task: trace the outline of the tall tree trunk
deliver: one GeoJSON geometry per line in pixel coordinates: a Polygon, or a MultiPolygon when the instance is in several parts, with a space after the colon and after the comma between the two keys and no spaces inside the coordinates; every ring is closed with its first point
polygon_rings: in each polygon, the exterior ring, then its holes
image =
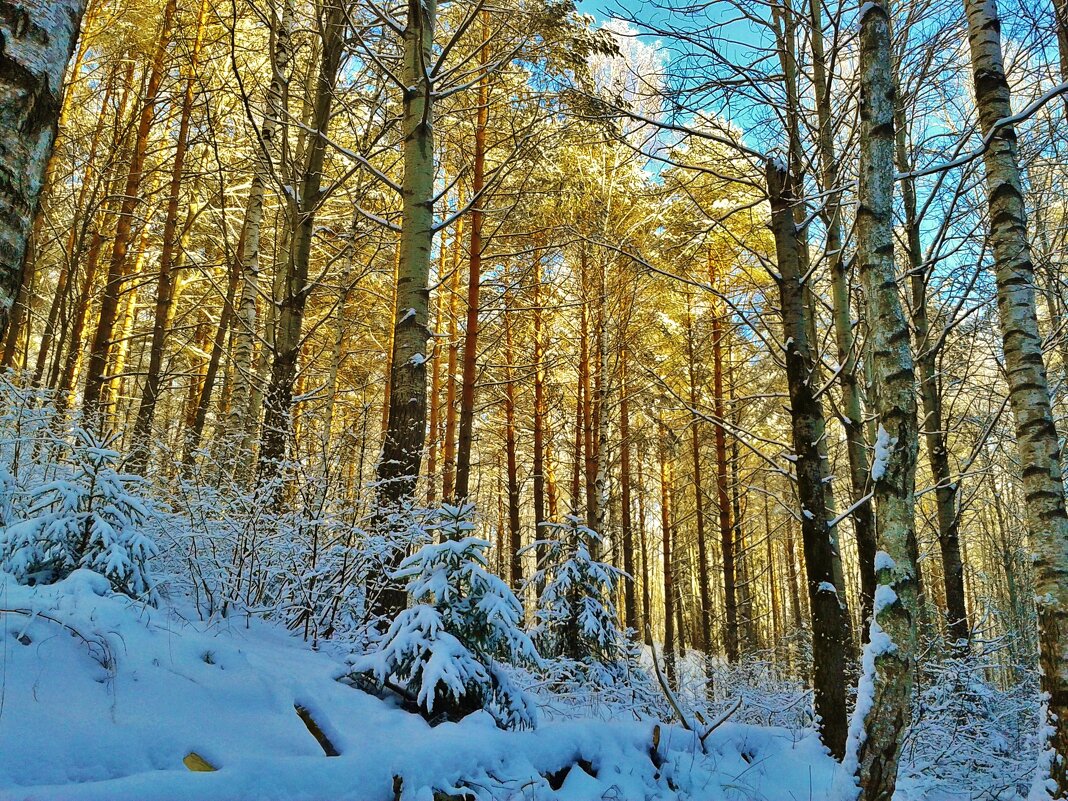
{"type": "MultiPolygon", "coordinates": [[[[521,587],[523,578],[522,561],[520,550],[522,546],[520,522],[520,497],[518,476],[516,430],[516,404],[515,399],[513,338],[509,297],[505,291],[503,318],[505,338],[505,379],[504,394],[505,416],[505,439],[507,474],[508,508],[508,552],[510,556],[510,575],[512,586],[518,591],[521,587]]],[[[505,284],[509,280],[505,272],[505,284]]]]}
{"type": "MultiPolygon", "coordinates": [[[[345,5],[339,0],[327,0],[323,9],[321,62],[319,66],[310,128],[314,133],[310,135],[299,187],[299,197],[290,200],[287,228],[292,237],[277,311],[278,317],[270,379],[265,396],[257,479],[261,486],[270,485],[280,474],[286,455],[286,448],[292,433],[292,400],[302,342],[302,332],[305,307],[310,290],[309,270],[317,209],[322,200],[321,193],[327,134],[332,115],[334,92],[343,51],[347,18],[345,5]]],[[[281,496],[273,489],[270,495],[276,503],[281,496]]]]}
{"type": "MultiPolygon", "coordinates": [[[[534,377],[533,442],[533,468],[532,472],[535,540],[542,541],[542,526],[548,520],[546,505],[546,481],[548,469],[548,458],[546,438],[546,420],[547,414],[545,384],[545,348],[543,327],[542,270],[540,254],[535,260],[533,279],[533,343],[534,377]]],[[[537,570],[543,569],[548,555],[548,545],[538,545],[536,549],[537,570]]],[[[544,582],[539,582],[535,593],[540,597],[544,582]]]]}
{"type": "Polygon", "coordinates": [[[826,231],[826,250],[831,282],[833,320],[839,368],[838,378],[842,394],[840,419],[846,434],[850,479],[854,509],[851,515],[857,546],[861,592],[862,637],[866,641],[876,583],[874,560],[876,549],[872,505],[862,500],[868,493],[869,468],[864,428],[860,386],[857,379],[857,359],[850,300],[849,267],[843,257],[844,241],[838,188],[840,184],[832,123],[830,79],[822,33],[821,0],[810,0],[812,65],[813,87],[819,128],[817,137],[822,191],[828,194],[822,217],[826,231]]]}
{"type": "MultiPolygon", "coordinates": [[[[724,332],[718,308],[713,308],[712,320],[713,356],[713,410],[716,421],[715,440],[718,515],[725,603],[724,612],[724,640],[728,661],[734,663],[739,659],[738,640],[738,621],[736,585],[735,543],[731,515],[725,421],[727,415],[724,394],[723,338],[724,332]]],[[[711,251],[709,255],[709,265],[710,284],[714,287],[719,285],[711,251]]]]}
{"type": "Polygon", "coordinates": [[[994,0],[966,0],[975,94],[983,133],[993,132],[984,159],[998,303],[1007,376],[1023,478],[1026,523],[1034,556],[1035,594],[1038,606],[1039,643],[1043,690],[1049,694],[1049,711],[1056,722],[1051,747],[1061,757],[1051,771],[1059,794],[1068,794],[1068,527],[1058,439],[1054,424],[1036,311],[1033,267],[1027,233],[1027,221],[1013,125],[1004,125],[994,132],[997,123],[1011,115],[1011,95],[1003,64],[999,22],[994,0]]]}
{"type": "Polygon", "coordinates": [[[281,19],[271,21],[271,81],[266,93],[266,109],[258,133],[257,154],[246,205],[244,225],[244,244],[241,266],[241,293],[235,317],[234,335],[233,378],[227,431],[235,441],[229,455],[236,473],[244,475],[251,460],[251,436],[254,426],[248,411],[255,381],[254,357],[257,337],[257,302],[260,292],[261,237],[266,186],[274,180],[272,164],[285,165],[276,138],[285,115],[291,56],[291,34],[294,0],[282,0],[281,19]]]}
{"type": "Polygon", "coordinates": [[[192,467],[196,453],[200,446],[217,375],[226,346],[226,341],[234,315],[234,305],[243,262],[243,252],[246,232],[242,230],[234,258],[230,260],[228,280],[223,305],[212,342],[212,347],[203,382],[203,388],[198,400],[192,426],[186,434],[183,451],[183,470],[187,471],[192,467]]]}
{"type": "Polygon", "coordinates": [[[583,466],[584,426],[585,422],[583,414],[584,404],[584,396],[582,378],[583,367],[580,356],[580,364],[578,365],[579,379],[576,385],[576,397],[573,458],[572,463],[571,486],[571,505],[572,513],[578,515],[580,508],[581,479],[583,466]]]}
{"type": "MultiPolygon", "coordinates": [[[[446,374],[445,431],[442,452],[442,498],[448,500],[454,498],[456,459],[457,417],[456,392],[457,388],[457,369],[459,361],[458,306],[460,272],[459,268],[463,237],[463,217],[456,222],[452,258],[452,275],[449,292],[449,314],[448,329],[449,345],[446,374]]],[[[462,197],[459,202],[463,203],[462,197]]]]}
{"type": "Polygon", "coordinates": [[[5,332],[21,281],[26,252],[62,110],[64,72],[73,54],[86,4],[83,0],[24,0],[0,16],[0,164],[0,242],[0,338],[5,332]]]}
{"type": "Polygon", "coordinates": [[[767,162],[767,179],[779,275],[778,282],[782,315],[798,495],[801,506],[801,523],[808,591],[812,615],[815,708],[822,722],[821,738],[837,758],[844,756],[847,731],[846,716],[846,668],[850,658],[851,642],[846,608],[840,600],[846,589],[835,584],[834,555],[830,535],[831,512],[827,496],[828,469],[819,447],[826,434],[822,407],[812,377],[814,358],[809,339],[808,307],[804,298],[796,225],[792,213],[795,197],[791,174],[786,166],[774,160],[767,162]]]}
{"type": "Polygon", "coordinates": [[[174,284],[173,270],[178,244],[179,203],[181,195],[190,124],[193,110],[207,4],[206,0],[200,0],[194,39],[182,101],[165,217],[155,304],[154,322],[147,373],[135,424],[129,463],[131,471],[138,474],[142,472],[149,455],[153,420],[162,383],[164,347],[170,321],[174,284]]]}
{"type": "Polygon", "coordinates": [[[114,89],[116,74],[113,70],[108,75],[101,103],[101,108],[88,150],[88,156],[75,203],[65,250],[65,257],[60,267],[55,294],[49,307],[49,312],[35,366],[33,383],[38,386],[42,381],[49,354],[54,344],[57,349],[61,346],[61,337],[56,336],[57,326],[68,295],[68,285],[72,269],[77,261],[77,256],[84,244],[91,217],[89,202],[95,196],[100,183],[96,178],[99,174],[96,163],[100,143],[108,117],[107,112],[114,89]]]}
{"type": "Polygon", "coordinates": [[[652,644],[651,622],[652,618],[652,597],[651,590],[652,572],[649,558],[646,527],[645,486],[643,471],[644,452],[637,458],[637,483],[639,490],[637,497],[638,515],[638,527],[637,531],[641,558],[642,622],[643,639],[647,646],[652,644]]]}
{"type": "Polygon", "coordinates": [[[74,313],[74,319],[71,332],[71,342],[58,384],[59,396],[58,405],[67,409],[73,391],[78,362],[81,355],[81,347],[85,324],[88,314],[92,290],[99,262],[99,257],[104,238],[98,231],[94,231],[86,258],[86,266],[82,289],[74,313]]]}
{"type": "Polygon", "coordinates": [[[636,592],[637,575],[635,571],[634,548],[631,507],[631,453],[628,386],[627,381],[627,362],[626,329],[621,334],[621,343],[619,349],[620,396],[620,490],[623,569],[627,576],[624,580],[624,625],[628,629],[638,632],[636,592]]]}
{"type": "MultiPolygon", "coordinates": [[[[701,637],[701,645],[707,654],[712,652],[711,618],[712,614],[709,575],[710,568],[707,551],[704,506],[704,493],[702,481],[697,386],[693,326],[687,298],[686,345],[688,362],[689,402],[691,409],[691,419],[690,424],[693,478],[695,494],[695,514],[698,562],[699,610],[699,630],[701,637]]],[[[730,661],[737,660],[736,636],[732,639],[731,625],[728,621],[724,637],[730,661]]],[[[727,610],[731,609],[730,603],[733,586],[727,585],[728,599],[727,610]]],[[[717,427],[717,446],[721,429],[717,427]]],[[[733,568],[733,559],[724,559],[725,563],[729,561],[733,568]]]]}
{"type": "MultiPolygon", "coordinates": [[[[427,506],[432,509],[437,503],[437,466],[439,447],[441,436],[440,413],[441,409],[440,397],[443,353],[440,344],[441,330],[443,326],[448,292],[443,286],[446,269],[448,252],[445,235],[443,231],[439,252],[438,278],[439,286],[435,299],[436,303],[431,365],[431,385],[429,393],[429,410],[427,454],[427,506]]],[[[458,243],[454,241],[453,245],[454,249],[458,243]]]]}
{"type": "Polygon", "coordinates": [[[485,188],[486,132],[488,121],[488,93],[489,89],[488,58],[489,25],[482,11],[482,43],[479,51],[480,77],[478,91],[478,103],[475,128],[472,185],[472,198],[467,309],[459,420],[459,441],[457,455],[455,498],[459,500],[467,499],[469,492],[473,438],[474,408],[477,373],[477,356],[479,337],[479,296],[482,274],[483,228],[485,201],[485,188]]]}
{"type": "Polygon", "coordinates": [[[597,465],[595,450],[596,427],[594,417],[594,394],[591,373],[589,305],[586,300],[590,294],[588,288],[589,258],[584,244],[580,249],[580,285],[582,289],[582,299],[580,303],[580,385],[582,401],[583,465],[583,475],[585,486],[586,525],[595,530],[598,516],[596,479],[597,465]]]}
{"type": "Polygon", "coordinates": [[[772,616],[772,623],[771,632],[768,638],[769,645],[774,649],[777,645],[783,629],[779,589],[776,573],[776,565],[774,549],[774,539],[771,522],[769,501],[766,483],[766,478],[763,478],[762,494],[767,568],[767,590],[772,616]]]}
{"type": "MultiPolygon", "coordinates": [[[[744,508],[742,502],[740,470],[740,446],[737,435],[731,437],[729,468],[732,514],[732,531],[735,547],[738,588],[738,610],[741,650],[753,651],[759,648],[753,609],[753,588],[751,582],[750,566],[752,557],[746,544],[744,508]]],[[[740,430],[741,415],[735,396],[735,386],[733,357],[728,345],[726,379],[731,421],[735,431],[740,430]]]]}
{"type": "MultiPolygon", "coordinates": [[[[593,430],[594,437],[593,470],[594,504],[590,512],[594,530],[605,536],[608,531],[607,515],[609,508],[607,488],[608,450],[608,403],[609,381],[607,330],[605,315],[606,297],[603,266],[598,269],[598,312],[596,320],[597,368],[594,385],[593,430]]],[[[595,540],[591,545],[591,550],[595,558],[599,558],[600,542],[595,540]]]]}
{"type": "MultiPolygon", "coordinates": [[[[377,507],[380,517],[413,497],[420,468],[426,426],[426,375],[425,354],[428,338],[429,274],[434,232],[433,196],[435,171],[431,79],[426,65],[431,64],[437,0],[408,0],[407,26],[404,33],[403,76],[405,87],[402,128],[404,161],[401,253],[397,290],[389,420],[378,467],[377,507]]],[[[377,611],[390,619],[405,606],[406,596],[402,588],[393,586],[383,593],[377,611]]]]}
{"type": "Polygon", "coordinates": [[[674,589],[672,562],[672,511],[673,475],[671,456],[668,452],[668,432],[661,419],[658,423],[659,433],[659,445],[658,452],[660,464],[661,505],[661,518],[663,561],[664,633],[663,650],[669,677],[673,679],[675,670],[674,589]]]}
{"type": "Polygon", "coordinates": [[[910,697],[918,615],[916,567],[909,539],[914,539],[915,477],[918,443],[913,361],[908,324],[900,301],[895,273],[893,216],[894,164],[894,86],[890,45],[890,21],[886,8],[877,0],[863,6],[860,22],[860,149],[857,230],[858,261],[867,305],[868,338],[871,355],[873,404],[878,424],[872,473],[878,552],[876,559],[877,587],[854,720],[851,726],[847,760],[859,779],[863,801],[890,801],[896,787],[901,741],[911,721],[910,697]]]}
{"type": "MultiPolygon", "coordinates": [[[[927,282],[929,273],[923,262],[915,185],[913,178],[906,177],[901,182],[912,307],[912,323],[915,339],[915,365],[919,374],[919,385],[923,411],[922,429],[932,476],[935,482],[936,513],[946,604],[948,635],[953,642],[966,644],[970,637],[965,597],[964,570],[959,541],[959,520],[957,508],[958,485],[953,479],[949,460],[948,435],[943,426],[942,399],[937,370],[937,363],[941,347],[939,340],[931,341],[927,302],[927,282]]],[[[906,176],[913,169],[908,151],[905,107],[899,96],[895,105],[895,157],[897,170],[906,176]]]]}
{"type": "Polygon", "coordinates": [[[140,194],[146,156],[161,85],[166,73],[166,58],[173,31],[177,0],[167,0],[163,13],[163,18],[152,61],[145,94],[142,103],[135,137],[130,156],[130,163],[115,230],[109,267],[96,330],[90,347],[83,398],[83,413],[90,426],[102,427],[107,423],[100,406],[107,364],[107,356],[117,318],[122,287],[128,275],[127,260],[136,210],[141,200],[140,194]]]}

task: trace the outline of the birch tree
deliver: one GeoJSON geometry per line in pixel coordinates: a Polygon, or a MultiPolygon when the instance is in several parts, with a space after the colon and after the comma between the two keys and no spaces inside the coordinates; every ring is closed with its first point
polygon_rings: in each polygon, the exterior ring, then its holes
{"type": "Polygon", "coordinates": [[[1035,273],[1031,255],[1015,128],[1011,123],[1011,94],[1003,61],[999,18],[995,0],[965,0],[973,82],[981,129],[989,142],[983,155],[1003,348],[1023,480],[1026,521],[1034,563],[1042,686],[1049,697],[1049,710],[1055,729],[1052,739],[1052,777],[1056,785],[1055,795],[1068,793],[1068,539],[1068,525],[1058,437],[1054,422],[1035,301],[1035,273]]]}
{"type": "Polygon", "coordinates": [[[893,235],[894,160],[894,85],[890,46],[890,19],[884,4],[874,1],[862,7],[860,23],[860,151],[857,223],[857,255],[865,296],[871,364],[872,406],[878,423],[871,472],[878,549],[875,565],[878,582],[874,596],[873,613],[847,751],[847,768],[855,769],[864,801],[889,801],[894,796],[902,738],[911,720],[910,701],[915,644],[916,604],[916,570],[909,542],[914,537],[915,475],[918,446],[914,372],[908,323],[898,294],[893,235]]]}
{"type": "Polygon", "coordinates": [[[23,0],[0,17],[0,177],[0,205],[5,211],[0,217],[0,337],[4,332],[20,285],[24,259],[49,160],[55,140],[62,106],[64,73],[73,54],[86,4],[85,0],[23,0]]]}

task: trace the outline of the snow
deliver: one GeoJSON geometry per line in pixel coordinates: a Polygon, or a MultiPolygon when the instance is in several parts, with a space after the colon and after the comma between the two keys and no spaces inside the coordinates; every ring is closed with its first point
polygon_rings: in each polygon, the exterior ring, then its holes
{"type": "Polygon", "coordinates": [[[871,466],[871,478],[876,483],[884,477],[893,448],[897,445],[897,438],[891,437],[880,422],[874,447],[874,457],[871,466]]]}
{"type": "Polygon", "coordinates": [[[883,584],[879,584],[876,589],[875,595],[873,601],[873,614],[877,615],[890,606],[896,601],[898,597],[895,591],[891,586],[883,584]]]}
{"type": "Polygon", "coordinates": [[[876,552],[875,561],[875,568],[876,572],[884,570],[892,570],[897,567],[895,561],[887,552],[880,550],[876,552]]]}
{"type": "Polygon", "coordinates": [[[153,608],[111,592],[108,579],[84,569],[53,585],[27,587],[0,573],[2,700],[0,708],[0,797],[9,800],[222,801],[251,799],[393,801],[395,777],[400,777],[402,801],[433,797],[433,790],[474,793],[478,799],[623,799],[828,797],[837,767],[811,731],[726,722],[708,737],[706,755],[696,748],[693,734],[662,723],[658,770],[649,756],[654,720],[553,719],[532,731],[499,731],[485,712],[432,728],[423,718],[339,680],[348,672],[343,653],[316,652],[277,626],[253,619],[199,621],[179,598],[153,608]],[[296,714],[295,704],[307,709],[341,755],[330,759],[296,714]],[[192,751],[220,770],[191,773],[181,761],[192,751]]]}
{"type": "Polygon", "coordinates": [[[876,667],[876,658],[881,655],[890,651],[895,647],[888,634],[882,629],[875,617],[870,621],[869,640],[863,651],[861,676],[858,681],[856,702],[849,726],[845,755],[836,787],[838,795],[845,798],[855,795],[855,776],[858,765],[858,756],[866,738],[867,719],[874,706],[876,667]]]}

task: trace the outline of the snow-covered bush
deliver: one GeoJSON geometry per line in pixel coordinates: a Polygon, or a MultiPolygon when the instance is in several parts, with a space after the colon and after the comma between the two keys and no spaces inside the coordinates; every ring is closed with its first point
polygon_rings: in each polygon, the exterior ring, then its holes
{"type": "Polygon", "coordinates": [[[913,691],[913,721],[904,744],[908,781],[923,792],[924,797],[946,797],[962,786],[986,787],[986,797],[1007,799],[1026,796],[1038,757],[1038,687],[1037,674],[1027,665],[1006,671],[1001,660],[1015,648],[1010,634],[994,640],[973,642],[971,650],[965,654],[931,648],[932,658],[922,660],[913,691]]]}
{"type": "Polygon", "coordinates": [[[542,525],[551,537],[533,543],[527,549],[542,549],[545,564],[528,580],[528,586],[541,587],[537,605],[534,635],[540,651],[555,660],[555,680],[564,684],[574,681],[596,686],[609,686],[625,680],[635,671],[639,650],[620,626],[615,601],[619,583],[628,577],[622,570],[594,558],[593,547],[602,540],[598,533],[583,525],[575,515],[568,515],[563,522],[542,525]]]}
{"type": "Polygon", "coordinates": [[[487,553],[491,543],[474,536],[473,504],[458,506],[444,505],[429,530],[440,534],[439,542],[426,545],[402,562],[393,578],[408,581],[407,590],[415,605],[399,614],[374,650],[353,660],[353,672],[373,678],[379,684],[398,689],[411,698],[428,719],[440,717],[454,721],[481,709],[487,710],[501,728],[534,727],[537,713],[533,701],[513,680],[504,664],[538,665],[541,660],[530,638],[522,628],[523,607],[504,581],[488,571],[487,553]]]}
{"type": "Polygon", "coordinates": [[[397,557],[425,543],[430,510],[407,506],[390,513],[383,524],[371,521],[373,485],[354,495],[342,491],[337,482],[341,472],[290,461],[283,469],[293,479],[284,486],[285,501],[280,507],[266,500],[264,488],[248,488],[240,478],[230,477],[224,463],[213,462],[211,454],[203,452],[199,464],[170,490],[168,524],[161,540],[164,563],[175,591],[191,597],[201,618],[245,616],[280,621],[312,643],[334,638],[363,642],[376,621],[371,617],[377,598],[390,583],[389,572],[397,557]]]}
{"type": "MultiPolygon", "coordinates": [[[[109,447],[109,441],[78,427],[73,432],[74,442],[52,453],[56,474],[49,480],[27,486],[5,506],[6,517],[0,529],[0,567],[26,583],[49,583],[62,579],[77,569],[90,569],[105,576],[115,590],[135,597],[154,597],[153,581],[145,562],[156,553],[156,546],[144,530],[155,514],[137,492],[141,479],[118,472],[119,453],[109,447]]],[[[13,495],[13,474],[8,468],[4,479],[5,495],[13,495]]]]}

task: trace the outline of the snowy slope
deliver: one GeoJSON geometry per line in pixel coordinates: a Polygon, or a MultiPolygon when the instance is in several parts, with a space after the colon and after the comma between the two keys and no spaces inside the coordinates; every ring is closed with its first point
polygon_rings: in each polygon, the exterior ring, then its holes
{"type": "Polygon", "coordinates": [[[26,588],[0,573],[0,789],[0,798],[56,800],[281,799],[389,801],[397,797],[430,801],[434,790],[464,790],[486,799],[795,799],[826,798],[836,767],[812,734],[727,723],[709,737],[709,755],[694,754],[693,736],[679,728],[664,727],[656,768],[650,755],[653,722],[576,720],[543,724],[536,731],[502,732],[482,714],[432,728],[424,720],[336,680],[346,672],[343,663],[266,624],[224,623],[210,627],[184,619],[175,608],[150,609],[108,592],[106,580],[88,571],[80,571],[52,587],[26,588]],[[329,758],[295,712],[295,704],[306,708],[342,755],[329,758]],[[193,751],[220,770],[191,773],[182,762],[193,751]],[[594,776],[574,765],[581,759],[594,776]]]}

